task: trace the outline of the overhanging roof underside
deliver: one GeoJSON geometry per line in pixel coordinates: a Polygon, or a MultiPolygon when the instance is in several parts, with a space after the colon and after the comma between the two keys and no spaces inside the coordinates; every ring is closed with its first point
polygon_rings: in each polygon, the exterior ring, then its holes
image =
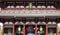
{"type": "Polygon", "coordinates": [[[33,17],[45,16],[60,16],[60,10],[3,10],[1,11],[0,12],[0,16],[15,16],[26,17],[30,17],[33,16],[31,17],[35,16],[33,17]]]}
{"type": "Polygon", "coordinates": [[[60,1],[60,0],[0,0],[3,1],[60,1]]]}
{"type": "Polygon", "coordinates": [[[13,16],[24,17],[35,17],[46,16],[60,16],[60,14],[0,14],[0,16],[13,16]]]}

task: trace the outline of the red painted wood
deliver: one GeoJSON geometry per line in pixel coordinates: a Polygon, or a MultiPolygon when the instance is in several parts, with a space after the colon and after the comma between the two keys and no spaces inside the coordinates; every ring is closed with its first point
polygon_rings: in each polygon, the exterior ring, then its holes
{"type": "Polygon", "coordinates": [[[2,35],[4,35],[4,24],[3,26],[2,29],[3,27],[2,31],[2,35]]]}
{"type": "Polygon", "coordinates": [[[37,35],[37,23],[35,26],[35,35],[37,35]]]}
{"type": "Polygon", "coordinates": [[[56,35],[58,35],[58,24],[56,24],[56,35]]]}
{"type": "MultiPolygon", "coordinates": [[[[46,24],[46,34],[44,35],[48,35],[48,24],[46,24]]],[[[25,25],[23,25],[23,35],[27,35],[24,33],[26,33],[25,30],[25,25]]],[[[56,35],[58,35],[58,25],[56,23],[56,35]]],[[[37,35],[37,27],[38,25],[36,23],[35,28],[36,28],[35,31],[35,35],[37,35]]],[[[14,29],[14,23],[13,26],[12,35],[14,35],[15,29],[14,31],[15,27],[14,29]]],[[[3,24],[2,35],[4,35],[4,26],[3,24]]]]}
{"type": "Polygon", "coordinates": [[[48,24],[46,24],[46,35],[48,35],[48,24]]]}
{"type": "Polygon", "coordinates": [[[14,29],[14,25],[13,23],[13,28],[12,33],[13,31],[12,35],[14,35],[15,30],[14,29]]]}
{"type": "Polygon", "coordinates": [[[4,35],[4,25],[1,27],[3,28],[2,31],[2,35],[4,35]]]}
{"type": "Polygon", "coordinates": [[[25,35],[25,25],[23,25],[23,35],[25,35]]]}

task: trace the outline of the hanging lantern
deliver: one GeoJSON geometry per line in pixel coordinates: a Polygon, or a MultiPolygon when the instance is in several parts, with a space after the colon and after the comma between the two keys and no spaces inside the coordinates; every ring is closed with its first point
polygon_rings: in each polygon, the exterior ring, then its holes
{"type": "Polygon", "coordinates": [[[45,32],[43,31],[43,27],[41,25],[39,28],[38,34],[41,35],[39,34],[45,32]]]}
{"type": "Polygon", "coordinates": [[[41,33],[43,30],[42,26],[41,25],[39,29],[41,33]]]}
{"type": "Polygon", "coordinates": [[[29,8],[32,8],[32,3],[29,3],[29,8]]]}
{"type": "Polygon", "coordinates": [[[19,35],[21,32],[21,27],[19,25],[18,30],[19,35]]]}
{"type": "Polygon", "coordinates": [[[3,28],[3,23],[1,21],[0,24],[0,35],[2,35],[2,28],[3,30],[2,26],[3,28]]]}
{"type": "Polygon", "coordinates": [[[56,24],[58,25],[58,33],[60,33],[60,23],[56,24]]]}

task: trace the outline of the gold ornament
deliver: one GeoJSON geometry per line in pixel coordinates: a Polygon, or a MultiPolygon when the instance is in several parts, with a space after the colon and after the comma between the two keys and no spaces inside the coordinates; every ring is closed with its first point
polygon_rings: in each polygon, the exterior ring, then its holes
{"type": "Polygon", "coordinates": [[[32,3],[29,3],[29,8],[32,8],[32,3]]]}

